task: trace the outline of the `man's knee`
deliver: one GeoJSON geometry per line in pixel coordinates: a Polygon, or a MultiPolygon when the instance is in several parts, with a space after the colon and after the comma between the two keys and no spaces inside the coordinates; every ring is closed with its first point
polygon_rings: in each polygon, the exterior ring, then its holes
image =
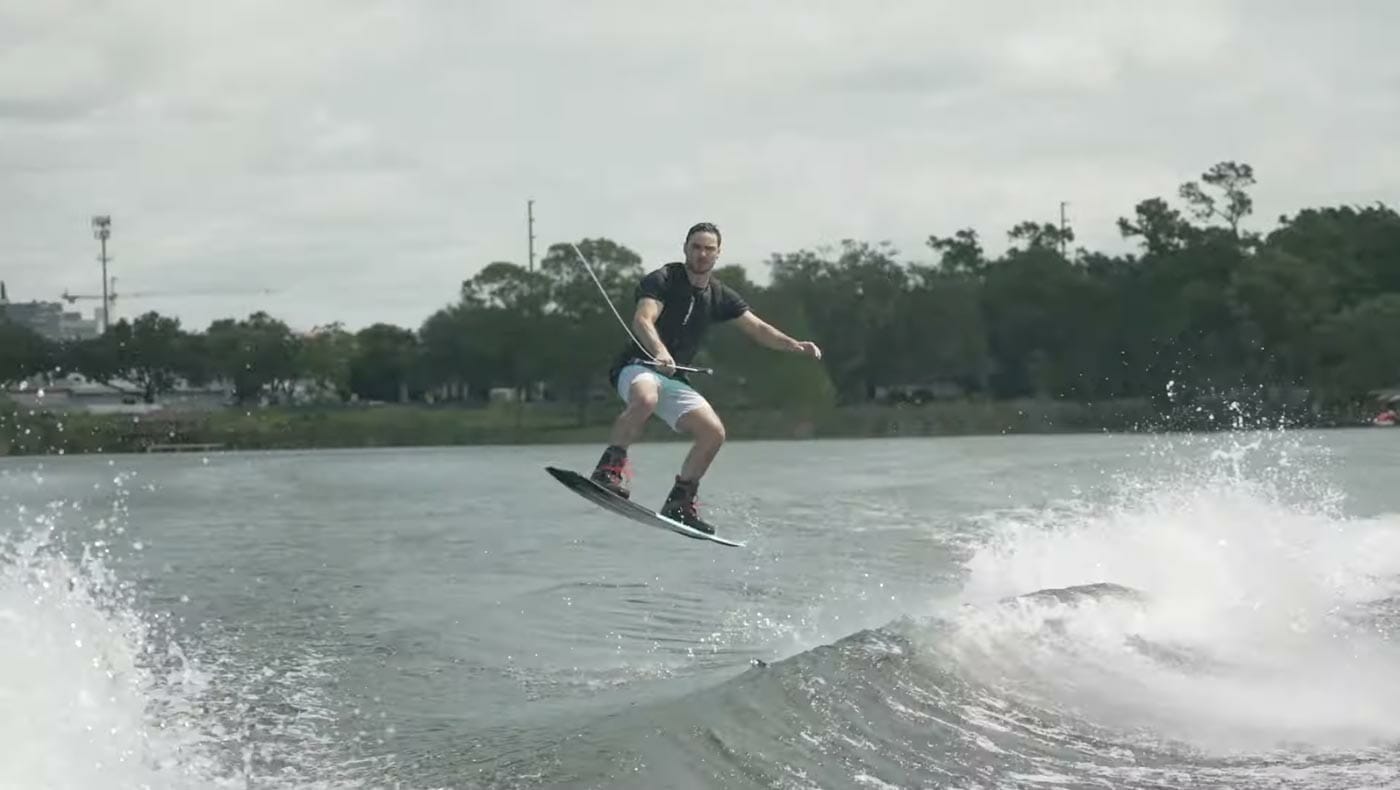
{"type": "Polygon", "coordinates": [[[715,415],[711,428],[712,432],[711,439],[715,445],[719,445],[725,442],[727,436],[725,427],[722,421],[715,415]]]}
{"type": "Polygon", "coordinates": [[[686,427],[697,440],[717,446],[725,442],[726,434],[724,424],[712,409],[705,408],[696,410],[689,413],[686,427]]]}
{"type": "Polygon", "coordinates": [[[648,417],[655,412],[659,399],[659,394],[654,387],[634,387],[630,393],[626,410],[630,413],[639,417],[648,417]]]}

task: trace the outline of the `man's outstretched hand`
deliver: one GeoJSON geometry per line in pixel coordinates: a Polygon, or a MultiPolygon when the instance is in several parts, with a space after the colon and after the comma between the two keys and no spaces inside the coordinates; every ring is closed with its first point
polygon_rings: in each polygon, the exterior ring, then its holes
{"type": "Polygon", "coordinates": [[[814,343],[810,341],[798,341],[798,353],[808,355],[820,360],[822,356],[820,348],[814,343]]]}

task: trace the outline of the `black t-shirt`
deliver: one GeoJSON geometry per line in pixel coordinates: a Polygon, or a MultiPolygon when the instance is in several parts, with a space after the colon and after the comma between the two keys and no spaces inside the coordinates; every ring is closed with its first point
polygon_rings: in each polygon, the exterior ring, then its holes
{"type": "MultiPolygon", "coordinates": [[[[739,293],[711,277],[705,288],[696,288],[689,281],[684,263],[675,261],[648,274],[639,283],[634,294],[634,303],[646,296],[662,302],[662,311],[656,322],[657,333],[677,365],[689,365],[710,325],[736,319],[749,310],[749,306],[739,293]]],[[[609,371],[609,380],[615,387],[619,371],[633,360],[649,360],[652,355],[629,340],[609,371]]],[[[686,381],[684,372],[678,372],[672,377],[686,381]]]]}

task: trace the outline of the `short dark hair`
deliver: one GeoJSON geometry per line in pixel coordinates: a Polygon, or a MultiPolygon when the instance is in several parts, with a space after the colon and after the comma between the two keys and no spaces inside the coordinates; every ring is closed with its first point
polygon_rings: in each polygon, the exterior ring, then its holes
{"type": "Polygon", "coordinates": [[[699,222],[690,227],[685,238],[687,243],[693,235],[699,232],[708,232],[714,234],[718,242],[722,244],[722,237],[720,232],[716,225],[710,222],[699,222]]]}

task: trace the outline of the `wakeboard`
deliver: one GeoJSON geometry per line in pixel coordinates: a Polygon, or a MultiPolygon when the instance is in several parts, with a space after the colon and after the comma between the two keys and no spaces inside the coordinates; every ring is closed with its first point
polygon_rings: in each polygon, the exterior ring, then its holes
{"type": "Polygon", "coordinates": [[[661,515],[628,499],[618,496],[592,480],[573,471],[546,465],[546,471],[563,485],[581,496],[610,511],[643,524],[673,531],[692,538],[711,541],[731,547],[744,547],[743,543],[737,542],[715,535],[711,535],[692,528],[680,522],[661,515]]]}

